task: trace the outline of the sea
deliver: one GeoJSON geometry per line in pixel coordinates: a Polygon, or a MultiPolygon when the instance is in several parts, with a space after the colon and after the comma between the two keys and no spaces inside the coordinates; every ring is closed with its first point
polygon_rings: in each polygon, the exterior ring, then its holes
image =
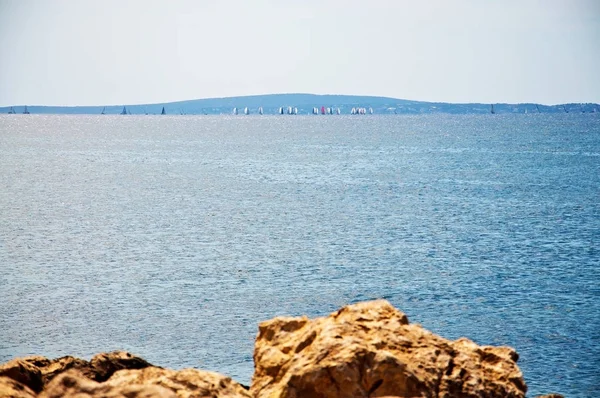
{"type": "Polygon", "coordinates": [[[177,369],[192,367],[218,371],[249,385],[253,371],[253,345],[258,323],[280,315],[322,317],[347,304],[383,298],[407,314],[408,319],[450,340],[465,336],[479,344],[513,346],[531,395],[554,392],[570,397],[600,397],[600,114],[529,114],[482,115],[238,116],[140,116],[0,115],[0,362],[27,355],[84,357],[112,350],[127,350],[161,366],[177,369]]]}

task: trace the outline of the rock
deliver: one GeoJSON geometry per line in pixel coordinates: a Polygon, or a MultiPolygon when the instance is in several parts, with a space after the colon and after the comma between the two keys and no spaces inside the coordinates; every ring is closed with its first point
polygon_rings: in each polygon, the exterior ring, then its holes
{"type": "Polygon", "coordinates": [[[543,395],[539,396],[534,397],[536,398],[564,398],[564,396],[560,394],[552,393],[550,394],[543,395]]]}
{"type": "Polygon", "coordinates": [[[504,397],[524,398],[527,389],[517,363],[518,355],[512,348],[480,346],[465,338],[451,342],[416,325],[409,324],[407,317],[384,300],[380,300],[347,306],[326,317],[310,320],[306,317],[292,318],[277,318],[260,324],[254,352],[255,370],[250,391],[254,397],[379,397],[386,396],[409,397],[504,397]]]}
{"type": "Polygon", "coordinates": [[[42,374],[39,368],[33,364],[27,361],[27,358],[16,358],[4,364],[0,365],[0,377],[4,377],[9,378],[25,386],[35,392],[41,391],[43,387],[43,381],[42,374]]]}
{"type": "Polygon", "coordinates": [[[169,389],[156,385],[138,385],[140,384],[114,386],[104,383],[99,383],[89,379],[77,370],[72,369],[61,374],[52,380],[38,397],[41,398],[84,398],[88,397],[117,398],[176,398],[177,396],[169,389]]]}
{"type": "Polygon", "coordinates": [[[36,396],[35,392],[28,387],[21,383],[9,377],[4,376],[0,376],[0,397],[5,398],[35,398],[36,396]]]}
{"type": "Polygon", "coordinates": [[[57,376],[71,369],[76,370],[83,374],[86,377],[93,380],[96,376],[96,372],[88,361],[78,358],[70,356],[65,356],[52,360],[48,360],[48,362],[41,361],[37,362],[43,366],[40,366],[44,386],[57,376]]]}
{"type": "Polygon", "coordinates": [[[94,356],[90,362],[85,360],[68,356],[52,360],[47,363],[42,362],[43,366],[41,368],[44,384],[46,384],[56,376],[70,369],[74,369],[78,370],[86,377],[92,380],[100,382],[107,380],[114,372],[123,369],[138,369],[150,366],[153,366],[143,359],[124,351],[116,351],[108,353],[101,353],[94,356]]]}
{"type": "Polygon", "coordinates": [[[21,359],[39,368],[49,365],[52,361],[52,360],[42,356],[26,356],[28,357],[24,357],[21,359]]]}
{"type": "Polygon", "coordinates": [[[207,397],[216,398],[220,397],[243,398],[247,398],[251,397],[250,393],[239,384],[230,378],[217,373],[192,369],[185,369],[177,371],[152,367],[148,367],[140,370],[122,370],[117,372],[104,384],[116,387],[128,385],[159,385],[168,389],[176,394],[178,398],[197,397],[207,397]]]}
{"type": "Polygon", "coordinates": [[[250,398],[249,392],[230,378],[216,373],[190,369],[175,371],[154,367],[143,359],[124,352],[116,352],[95,355],[90,362],[69,356],[52,360],[42,357],[31,357],[13,360],[0,367],[0,397],[31,398],[41,391],[39,398],[68,397],[78,398],[89,397],[125,397],[129,398],[140,397],[236,397],[250,398]]]}
{"type": "Polygon", "coordinates": [[[152,367],[153,365],[141,358],[124,351],[113,351],[115,352],[97,354],[91,359],[90,364],[95,374],[93,380],[101,382],[109,379],[116,371],[124,369],[142,369],[148,367],[152,367]]]}
{"type": "Polygon", "coordinates": [[[0,376],[6,376],[26,386],[35,392],[39,392],[55,377],[69,370],[77,370],[86,377],[92,380],[100,382],[107,380],[116,370],[127,369],[138,369],[153,366],[143,359],[123,351],[114,351],[114,352],[98,354],[88,361],[70,356],[63,357],[52,360],[42,356],[34,356],[15,359],[0,366],[0,376]]]}

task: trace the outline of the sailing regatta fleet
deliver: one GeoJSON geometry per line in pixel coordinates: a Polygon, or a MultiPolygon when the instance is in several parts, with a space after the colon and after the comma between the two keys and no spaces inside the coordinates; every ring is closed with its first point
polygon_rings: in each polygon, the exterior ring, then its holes
{"type": "MultiPolygon", "coordinates": [[[[329,107],[321,106],[321,108],[313,107],[311,113],[314,115],[320,115],[318,114],[327,115],[340,115],[343,113],[339,107],[329,107]]],[[[282,115],[298,115],[299,113],[298,107],[286,106],[282,106],[278,108],[276,113],[282,115]]],[[[359,115],[374,114],[373,107],[366,108],[362,107],[353,107],[350,112],[351,115],[359,115]]],[[[237,106],[232,109],[232,115],[237,115],[239,114],[237,106]]],[[[248,107],[245,107],[243,113],[244,115],[248,115],[251,113],[248,107]]],[[[258,107],[257,113],[261,115],[264,114],[263,107],[258,107]]]]}

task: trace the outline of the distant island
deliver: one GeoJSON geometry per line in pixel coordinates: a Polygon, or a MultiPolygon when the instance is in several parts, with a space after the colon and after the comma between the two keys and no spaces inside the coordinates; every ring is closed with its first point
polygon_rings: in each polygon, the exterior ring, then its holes
{"type": "Polygon", "coordinates": [[[600,113],[600,105],[593,103],[573,103],[553,105],[546,105],[531,103],[508,104],[502,103],[489,104],[481,103],[466,103],[462,104],[414,101],[387,97],[339,95],[293,94],[271,94],[261,95],[200,99],[174,102],[150,104],[128,104],[104,106],[37,106],[29,104],[0,107],[0,113],[31,114],[97,114],[116,115],[120,114],[147,115],[199,115],[232,114],[235,107],[239,110],[239,114],[243,115],[242,109],[248,108],[248,114],[257,114],[260,108],[264,114],[278,114],[281,108],[293,107],[300,114],[312,114],[316,108],[320,114],[322,107],[338,110],[342,114],[351,114],[352,109],[362,108],[372,110],[374,114],[430,114],[435,113],[458,114],[479,114],[536,113],[600,113]]]}

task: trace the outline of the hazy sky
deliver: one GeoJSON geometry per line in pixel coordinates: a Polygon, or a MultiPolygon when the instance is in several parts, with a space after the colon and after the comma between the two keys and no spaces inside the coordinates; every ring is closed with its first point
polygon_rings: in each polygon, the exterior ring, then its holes
{"type": "Polygon", "coordinates": [[[159,102],[211,97],[292,92],[379,95],[407,99],[454,102],[538,102],[550,104],[568,102],[600,102],[600,0],[288,0],[106,1],[0,0],[0,106],[19,104],[62,105],[92,105],[159,102]]]}

